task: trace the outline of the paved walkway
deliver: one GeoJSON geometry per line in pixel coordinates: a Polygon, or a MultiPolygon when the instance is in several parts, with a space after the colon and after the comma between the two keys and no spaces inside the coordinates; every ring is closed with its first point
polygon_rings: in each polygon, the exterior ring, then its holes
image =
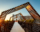
{"type": "Polygon", "coordinates": [[[15,22],[10,32],[25,32],[23,28],[22,28],[18,22],[15,22]]]}

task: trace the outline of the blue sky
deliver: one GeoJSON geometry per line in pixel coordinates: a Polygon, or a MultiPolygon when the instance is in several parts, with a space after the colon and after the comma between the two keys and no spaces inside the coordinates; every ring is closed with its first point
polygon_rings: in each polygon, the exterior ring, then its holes
{"type": "MultiPolygon", "coordinates": [[[[25,2],[30,2],[31,4],[38,13],[40,16],[40,0],[0,0],[0,15],[1,13],[1,12],[7,10],[11,8],[13,8],[22,4],[27,3],[25,2]]],[[[26,9],[24,8],[20,10],[13,13],[7,15],[11,15],[10,16],[14,14],[23,13],[21,14],[28,16],[26,15],[30,15],[26,9]]]]}

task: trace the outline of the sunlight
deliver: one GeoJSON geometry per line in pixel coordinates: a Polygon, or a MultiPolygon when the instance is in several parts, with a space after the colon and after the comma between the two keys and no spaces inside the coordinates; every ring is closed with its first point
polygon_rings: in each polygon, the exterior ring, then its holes
{"type": "Polygon", "coordinates": [[[28,11],[32,10],[32,9],[31,5],[29,5],[26,7],[28,11]]]}
{"type": "Polygon", "coordinates": [[[10,14],[8,14],[5,19],[5,20],[9,20],[12,15],[10,14]]]}

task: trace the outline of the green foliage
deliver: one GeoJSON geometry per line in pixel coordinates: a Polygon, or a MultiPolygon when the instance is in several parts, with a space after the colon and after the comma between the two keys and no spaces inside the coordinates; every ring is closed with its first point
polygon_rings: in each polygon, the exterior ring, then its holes
{"type": "Polygon", "coordinates": [[[30,20],[26,20],[26,23],[33,23],[34,19],[28,19],[30,20]]]}
{"type": "Polygon", "coordinates": [[[24,22],[24,20],[21,21],[24,22]]]}
{"type": "Polygon", "coordinates": [[[27,19],[26,21],[24,20],[21,21],[24,22],[25,21],[25,23],[33,23],[34,21],[34,19],[27,19]]]}

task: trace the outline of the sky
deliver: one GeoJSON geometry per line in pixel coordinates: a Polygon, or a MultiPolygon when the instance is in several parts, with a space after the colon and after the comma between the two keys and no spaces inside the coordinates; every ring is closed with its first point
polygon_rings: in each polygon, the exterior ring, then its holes
{"type": "MultiPolygon", "coordinates": [[[[30,3],[40,16],[40,0],[0,0],[0,16],[2,12],[9,9],[13,8],[25,3],[30,2],[30,3]]],[[[7,15],[6,18],[7,19],[8,19],[14,14],[22,13],[24,16],[29,16],[30,15],[26,9],[24,8],[20,10],[7,15]]]]}

